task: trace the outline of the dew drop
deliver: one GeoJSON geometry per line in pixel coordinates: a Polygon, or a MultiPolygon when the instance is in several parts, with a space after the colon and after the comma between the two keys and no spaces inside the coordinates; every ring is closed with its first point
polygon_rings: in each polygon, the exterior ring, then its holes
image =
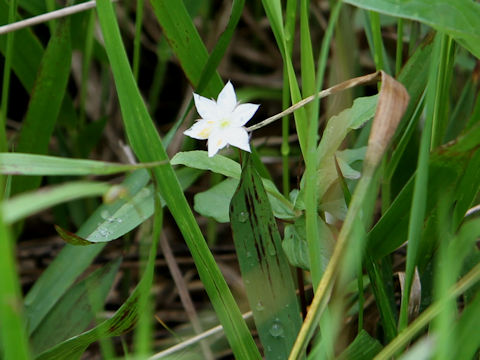
{"type": "Polygon", "coordinates": [[[272,336],[276,338],[283,336],[284,332],[283,325],[282,327],[281,323],[276,321],[272,326],[269,331],[272,336]]]}
{"type": "Polygon", "coordinates": [[[246,257],[249,258],[253,257],[252,256],[251,252],[249,251],[246,252],[246,257]]]}
{"type": "Polygon", "coordinates": [[[258,301],[258,303],[256,305],[256,310],[259,311],[263,311],[265,308],[262,301],[258,301]]]}
{"type": "Polygon", "coordinates": [[[249,216],[247,212],[243,211],[238,215],[238,220],[243,223],[247,221],[248,220],[248,216],[249,216]]]}
{"type": "Polygon", "coordinates": [[[102,210],[100,216],[101,214],[102,219],[106,220],[107,219],[108,219],[110,215],[108,211],[109,210],[102,210]]]}

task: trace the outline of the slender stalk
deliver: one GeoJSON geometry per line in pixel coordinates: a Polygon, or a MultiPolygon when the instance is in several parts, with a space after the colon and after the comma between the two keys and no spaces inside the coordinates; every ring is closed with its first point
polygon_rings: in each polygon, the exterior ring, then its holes
{"type": "Polygon", "coordinates": [[[292,113],[318,98],[321,99],[336,93],[342,91],[361,85],[377,82],[381,77],[381,72],[376,72],[367,75],[347,80],[341,83],[319,92],[304,99],[299,101],[285,110],[262,121],[252,126],[245,128],[250,132],[256,130],[272,123],[292,113]]]}
{"type": "Polygon", "coordinates": [[[427,114],[421,140],[413,195],[408,230],[408,241],[404,292],[402,297],[398,327],[398,331],[402,331],[407,325],[408,321],[408,306],[410,295],[411,287],[413,280],[419,243],[423,226],[427,195],[428,177],[428,166],[433,125],[438,114],[436,105],[439,79],[441,75],[439,74],[435,61],[439,60],[442,38],[437,34],[434,44],[430,69],[429,79],[426,97],[426,108],[427,114]]]}
{"type": "Polygon", "coordinates": [[[404,20],[400,17],[397,21],[397,36],[396,53],[395,74],[397,77],[400,72],[402,67],[403,51],[403,30],[404,20]]]}
{"type": "MultiPolygon", "coordinates": [[[[282,190],[284,195],[288,197],[290,190],[290,176],[289,157],[290,153],[289,136],[289,115],[282,118],[282,143],[281,147],[282,163],[282,190]]],[[[288,0],[286,8],[285,37],[286,49],[288,56],[292,56],[293,46],[293,41],[295,32],[295,28],[297,9],[297,0],[288,0]]],[[[283,73],[282,107],[285,110],[290,103],[290,94],[287,68],[284,66],[283,73]]]]}
{"type": "MultiPolygon", "coordinates": [[[[92,0],[87,2],[76,5],[70,6],[57,10],[36,16],[31,18],[1,26],[0,27],[0,35],[19,30],[25,28],[29,27],[53,20],[68,16],[91,9],[96,7],[96,0],[92,0]]],[[[119,0],[110,0],[113,2],[117,2],[119,0]]]]}
{"type": "Polygon", "coordinates": [[[373,11],[370,11],[369,14],[372,32],[373,36],[374,52],[374,60],[377,70],[384,70],[384,62],[382,50],[383,48],[381,30],[379,14],[373,11]]]}
{"type": "MultiPolygon", "coordinates": [[[[310,260],[313,284],[315,288],[319,282],[322,275],[322,268],[319,262],[321,255],[318,227],[318,215],[317,176],[317,152],[320,98],[315,96],[309,119],[309,127],[307,139],[307,151],[305,158],[306,169],[305,172],[305,194],[306,216],[306,235],[309,248],[310,260]]],[[[332,10],[329,23],[322,42],[317,68],[316,94],[318,95],[323,82],[330,45],[334,30],[337,22],[341,7],[342,1],[337,1],[332,10]]]]}
{"type": "Polygon", "coordinates": [[[313,333],[326,306],[331,294],[334,282],[341,268],[341,264],[345,256],[349,241],[354,229],[357,218],[360,214],[365,198],[367,197],[369,188],[374,180],[375,168],[368,163],[361,178],[354,192],[348,213],[339,235],[333,254],[316,290],[315,295],[306,318],[291,352],[288,359],[293,360],[299,359],[304,351],[313,333]]]}
{"type": "MultiPolygon", "coordinates": [[[[196,344],[202,340],[215,335],[219,334],[223,332],[223,325],[218,325],[202,333],[184,341],[167,349],[160,352],[147,359],[150,360],[156,360],[164,358],[174,353],[185,349],[191,346],[196,344]]],[[[252,317],[252,312],[250,311],[241,316],[246,320],[252,317]]]]}

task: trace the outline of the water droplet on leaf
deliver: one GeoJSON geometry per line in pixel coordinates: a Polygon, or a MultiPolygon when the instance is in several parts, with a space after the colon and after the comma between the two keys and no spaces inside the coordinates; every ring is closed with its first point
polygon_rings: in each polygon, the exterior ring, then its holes
{"type": "Polygon", "coordinates": [[[283,325],[282,327],[281,323],[276,321],[272,326],[269,331],[272,336],[276,338],[279,337],[283,336],[284,332],[283,325]]]}
{"type": "Polygon", "coordinates": [[[265,308],[262,302],[263,301],[258,301],[258,303],[256,305],[256,310],[259,311],[263,311],[265,308]]]}
{"type": "Polygon", "coordinates": [[[238,215],[238,220],[243,223],[247,221],[249,216],[249,214],[247,212],[243,211],[238,215]]]}

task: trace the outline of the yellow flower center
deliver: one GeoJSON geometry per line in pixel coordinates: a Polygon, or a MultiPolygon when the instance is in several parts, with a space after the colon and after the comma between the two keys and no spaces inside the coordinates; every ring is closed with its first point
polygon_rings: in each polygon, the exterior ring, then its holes
{"type": "Polygon", "coordinates": [[[220,120],[219,127],[223,129],[229,126],[230,126],[230,120],[227,118],[222,118],[224,119],[220,120]]]}

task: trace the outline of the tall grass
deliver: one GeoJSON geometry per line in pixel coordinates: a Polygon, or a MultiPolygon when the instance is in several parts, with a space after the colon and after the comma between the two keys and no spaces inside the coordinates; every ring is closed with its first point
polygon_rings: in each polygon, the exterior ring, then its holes
{"type": "Polygon", "coordinates": [[[480,337],[475,320],[480,316],[479,190],[480,186],[480,99],[478,89],[480,46],[480,4],[467,0],[416,0],[395,4],[385,0],[281,1],[277,0],[217,2],[210,0],[99,1],[77,7],[75,2],[0,0],[0,53],[3,78],[0,111],[0,359],[142,358],[241,359],[378,359],[401,358],[469,359],[479,357],[480,337]],[[204,143],[185,137],[182,132],[212,109],[195,110],[192,92],[215,100],[228,79],[235,85],[237,100],[262,105],[247,126],[251,153],[226,149],[209,158],[204,143]],[[65,244],[45,247],[52,259],[43,264],[34,248],[53,238],[65,244]],[[22,20],[38,16],[36,25],[22,20]],[[34,276],[26,276],[33,262],[34,276]],[[169,271],[162,270],[164,258],[169,271]]]}

